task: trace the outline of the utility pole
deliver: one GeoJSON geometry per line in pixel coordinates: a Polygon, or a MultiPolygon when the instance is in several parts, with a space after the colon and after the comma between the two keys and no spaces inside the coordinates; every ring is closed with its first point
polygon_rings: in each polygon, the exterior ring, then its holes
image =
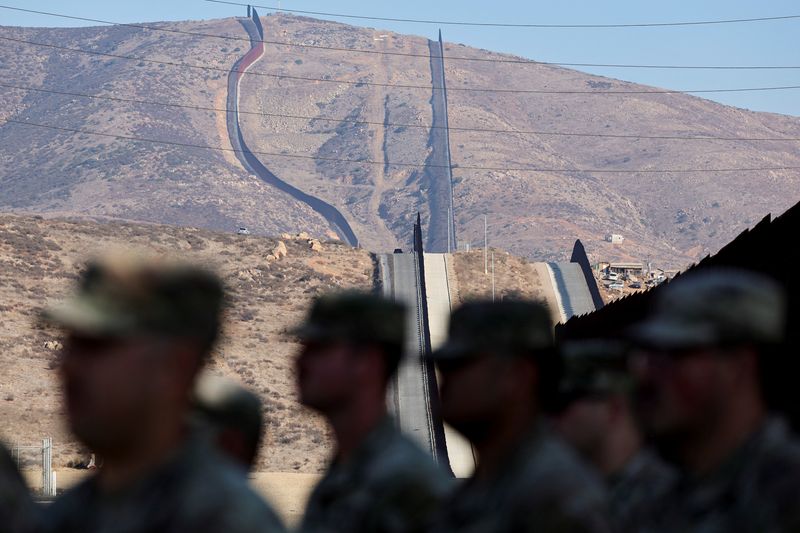
{"type": "Polygon", "coordinates": [[[451,253],[452,249],[451,240],[451,233],[450,224],[449,222],[452,212],[451,208],[448,208],[448,217],[447,234],[447,238],[448,242],[447,251],[449,253],[451,253]]]}
{"type": "Polygon", "coordinates": [[[487,217],[485,214],[484,219],[484,274],[488,274],[488,228],[487,217]]]}
{"type": "Polygon", "coordinates": [[[495,269],[494,252],[492,252],[491,256],[491,260],[492,288],[492,300],[494,303],[495,299],[495,269]]]}

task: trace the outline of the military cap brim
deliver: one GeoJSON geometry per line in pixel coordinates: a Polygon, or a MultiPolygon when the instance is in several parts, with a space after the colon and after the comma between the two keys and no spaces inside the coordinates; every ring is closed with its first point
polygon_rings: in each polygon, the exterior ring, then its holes
{"type": "Polygon", "coordinates": [[[456,342],[447,342],[437,349],[432,351],[429,356],[430,359],[436,361],[450,361],[468,359],[476,356],[476,352],[475,347],[466,343],[456,342]]]}
{"type": "Polygon", "coordinates": [[[403,304],[383,298],[374,294],[354,291],[346,291],[339,293],[332,293],[318,297],[313,304],[304,322],[288,330],[289,335],[302,341],[340,341],[362,343],[373,343],[402,344],[405,338],[406,318],[406,308],[403,304]]]}
{"type": "Polygon", "coordinates": [[[347,336],[343,334],[337,335],[328,327],[323,327],[316,324],[302,324],[291,328],[287,331],[287,335],[291,337],[296,338],[302,341],[321,341],[332,340],[341,337],[347,336]]]}
{"type": "Polygon", "coordinates": [[[136,330],[136,322],[133,317],[118,313],[113,313],[101,308],[89,299],[78,296],[42,311],[40,315],[41,321],[72,332],[96,336],[121,336],[136,330]]]}
{"type": "Polygon", "coordinates": [[[654,317],[630,328],[627,337],[636,345],[651,348],[659,348],[671,350],[686,349],[711,345],[719,340],[715,329],[705,324],[689,324],[670,320],[664,317],[654,317]]]}

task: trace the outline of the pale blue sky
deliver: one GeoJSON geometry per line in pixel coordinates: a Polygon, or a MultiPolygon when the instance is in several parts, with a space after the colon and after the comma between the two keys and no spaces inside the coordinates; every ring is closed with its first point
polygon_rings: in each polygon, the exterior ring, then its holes
{"type": "MultiPolygon", "coordinates": [[[[777,65],[800,66],[800,18],[781,21],[682,27],[606,29],[524,29],[454,26],[443,26],[445,40],[515,54],[542,62],[702,65],[777,65]]],[[[800,15],[800,3],[795,0],[770,0],[766,2],[747,0],[672,0],[658,3],[636,0],[535,2],[530,0],[497,0],[481,2],[474,0],[407,0],[403,2],[340,0],[281,0],[284,8],[400,18],[551,24],[601,24],[711,20],[800,15]]],[[[139,0],[135,1],[79,0],[0,0],[0,5],[5,5],[121,22],[135,22],[219,18],[241,14],[245,8],[208,3],[201,0],[139,0]]],[[[678,90],[800,85],[800,70],[656,70],[608,68],[583,68],[587,72],[678,90]]],[[[703,95],[724,103],[745,108],[800,116],[800,90],[703,95]]],[[[80,22],[0,9],[0,25],[45,26],[75,26],[80,22]]],[[[423,24],[340,20],[344,22],[384,28],[399,32],[435,37],[439,26],[423,24]]],[[[278,0],[262,0],[260,4],[276,7],[278,0]]]]}

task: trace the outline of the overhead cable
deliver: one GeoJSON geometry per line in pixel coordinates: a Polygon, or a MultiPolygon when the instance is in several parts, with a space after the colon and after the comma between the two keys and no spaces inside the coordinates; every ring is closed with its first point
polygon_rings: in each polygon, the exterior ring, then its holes
{"type": "Polygon", "coordinates": [[[759,167],[687,169],[574,169],[534,167],[490,167],[466,165],[445,165],[417,163],[376,161],[367,159],[356,159],[336,158],[298,154],[289,154],[250,150],[244,150],[172,141],[151,139],[127,135],[114,134],[60,126],[49,125],[32,122],[26,120],[4,119],[3,124],[8,123],[80,134],[93,135],[129,141],[180,147],[212,150],[217,151],[254,154],[280,158],[301,159],[309,160],[395,167],[428,168],[451,168],[455,170],[470,170],[504,172],[526,172],[572,174],[676,174],[699,173],[755,172],[800,170],[800,166],[759,167]]]}
{"type": "MultiPolygon", "coordinates": [[[[604,63],[540,61],[527,59],[517,59],[486,57],[468,57],[447,55],[443,57],[448,61],[458,61],[481,62],[504,64],[540,65],[570,67],[597,68],[654,69],[723,70],[800,70],[800,65],[679,65],[604,63]]],[[[68,19],[157,32],[161,32],[250,43],[250,38],[242,36],[230,36],[169,28],[148,24],[121,23],[104,20],[15,7],[0,4],[0,9],[3,9],[68,19]]],[[[428,53],[419,53],[372,49],[339,47],[271,40],[258,40],[254,42],[272,45],[328,51],[419,58],[426,60],[442,58],[428,53]]]]}
{"type": "Polygon", "coordinates": [[[728,141],[751,142],[755,141],[770,142],[800,142],[799,137],[733,137],[706,135],[683,136],[677,135],[651,135],[571,132],[563,132],[540,130],[518,130],[449,126],[437,126],[426,124],[397,123],[314,116],[288,114],[221,108],[145,100],[104,95],[96,95],[8,84],[0,82],[0,87],[25,91],[136,104],[214,112],[231,113],[237,112],[241,115],[250,115],[298,120],[316,121],[376,126],[392,128],[446,129],[453,131],[506,134],[578,137],[630,139],[638,140],[643,139],[689,141],[728,141]]]}
{"type": "Polygon", "coordinates": [[[522,28],[582,29],[669,27],[732,24],[778,21],[800,19],[800,15],[793,14],[780,16],[690,21],[626,23],[598,24],[551,24],[529,23],[490,22],[439,20],[368,16],[327,12],[292,9],[288,9],[281,7],[252,4],[220,0],[204,0],[210,3],[244,6],[251,6],[278,12],[282,12],[353,19],[439,25],[487,27],[522,28]]]}
{"type": "MultiPolygon", "coordinates": [[[[518,94],[574,94],[598,96],[603,95],[623,95],[692,94],[726,93],[764,91],[790,90],[799,89],[800,84],[789,86],[776,86],[720,89],[664,90],[609,91],[561,90],[531,89],[510,89],[448,86],[447,91],[518,94]]],[[[189,68],[227,73],[231,70],[224,68],[156,60],[142,57],[138,57],[88,50],[32,41],[4,36],[0,36],[0,40],[84,54],[157,64],[182,68],[189,68]]],[[[380,87],[430,90],[441,90],[444,88],[427,85],[419,85],[380,83],[358,80],[348,80],[329,78],[316,78],[268,73],[257,71],[248,70],[239,72],[243,75],[253,75],[278,79],[312,82],[332,83],[359,86],[373,86],[380,87]]]]}

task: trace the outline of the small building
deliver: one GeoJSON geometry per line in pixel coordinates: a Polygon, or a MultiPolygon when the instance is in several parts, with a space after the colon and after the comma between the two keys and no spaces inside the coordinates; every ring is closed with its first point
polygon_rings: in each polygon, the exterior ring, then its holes
{"type": "Polygon", "coordinates": [[[644,269],[643,263],[628,262],[623,262],[613,263],[609,263],[608,272],[623,276],[626,279],[633,277],[639,278],[642,276],[644,269]]]}
{"type": "Polygon", "coordinates": [[[621,244],[624,242],[624,238],[622,235],[618,234],[608,234],[606,237],[606,241],[611,243],[614,244],[621,244]]]}

